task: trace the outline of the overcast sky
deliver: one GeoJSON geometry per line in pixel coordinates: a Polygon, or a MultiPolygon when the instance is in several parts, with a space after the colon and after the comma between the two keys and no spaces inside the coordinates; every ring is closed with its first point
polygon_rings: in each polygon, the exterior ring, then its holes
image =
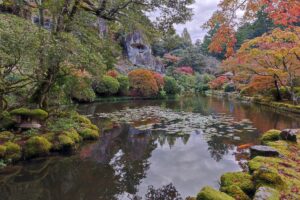
{"type": "Polygon", "coordinates": [[[219,1],[220,0],[195,0],[195,2],[192,7],[193,9],[194,15],[192,21],[190,21],[185,24],[175,25],[175,29],[176,29],[178,34],[181,34],[184,28],[186,27],[191,36],[194,43],[197,39],[201,39],[201,41],[206,33],[206,30],[201,29],[201,25],[207,21],[211,16],[213,12],[217,9],[217,5],[219,1]]]}

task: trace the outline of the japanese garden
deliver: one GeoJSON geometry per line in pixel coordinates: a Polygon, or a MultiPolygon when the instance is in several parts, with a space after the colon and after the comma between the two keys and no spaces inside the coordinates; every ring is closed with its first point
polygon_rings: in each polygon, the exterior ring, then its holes
{"type": "Polygon", "coordinates": [[[0,0],[0,200],[214,200],[300,200],[300,0],[0,0]]]}

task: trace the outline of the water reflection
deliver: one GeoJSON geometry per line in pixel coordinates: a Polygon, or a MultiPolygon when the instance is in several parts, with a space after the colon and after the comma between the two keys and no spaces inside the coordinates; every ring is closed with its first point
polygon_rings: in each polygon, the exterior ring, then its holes
{"type": "MultiPolygon", "coordinates": [[[[0,171],[0,200],[36,200],[40,199],[47,200],[87,200],[102,199],[106,200],[121,199],[147,199],[150,195],[158,197],[169,194],[179,199],[195,195],[202,186],[209,185],[218,188],[219,184],[219,178],[224,172],[242,170],[241,164],[247,155],[243,152],[236,152],[237,146],[247,143],[257,143],[261,132],[273,128],[299,127],[299,120],[294,119],[290,116],[275,113],[265,108],[246,104],[234,103],[219,99],[198,97],[200,98],[189,98],[178,101],[147,101],[127,102],[108,104],[97,104],[85,105],[80,108],[81,112],[89,114],[94,121],[104,132],[100,140],[96,142],[84,145],[76,155],[65,157],[55,157],[34,160],[0,171]],[[145,106],[160,106],[177,111],[181,110],[200,113],[204,115],[224,114],[232,117],[237,121],[248,118],[258,130],[254,132],[240,132],[235,134],[239,139],[235,140],[231,137],[226,137],[226,134],[215,135],[208,138],[199,130],[189,135],[174,136],[158,131],[141,131],[128,124],[119,124],[113,123],[109,120],[100,120],[94,117],[98,112],[107,112],[127,108],[141,108],[145,106]],[[166,192],[166,187],[171,193],[166,192]]],[[[224,131],[218,128],[218,132],[224,131]]]]}

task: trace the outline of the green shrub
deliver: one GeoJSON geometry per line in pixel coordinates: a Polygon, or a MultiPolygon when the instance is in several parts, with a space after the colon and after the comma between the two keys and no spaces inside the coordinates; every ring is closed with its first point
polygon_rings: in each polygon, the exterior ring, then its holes
{"type": "Polygon", "coordinates": [[[162,90],[160,91],[159,92],[159,98],[164,99],[168,98],[167,97],[167,95],[166,91],[162,90]]]}
{"type": "Polygon", "coordinates": [[[224,90],[226,92],[234,92],[236,89],[234,84],[232,83],[227,83],[226,85],[225,83],[224,90]]]}
{"type": "Polygon", "coordinates": [[[42,155],[48,154],[52,146],[52,145],[46,138],[39,136],[34,136],[27,140],[26,144],[24,149],[25,157],[29,158],[42,155]]]}
{"type": "Polygon", "coordinates": [[[127,95],[129,90],[129,80],[127,76],[125,76],[119,75],[118,77],[117,75],[117,79],[118,81],[120,86],[119,89],[119,94],[123,95],[127,95]]]}
{"type": "Polygon", "coordinates": [[[99,138],[99,135],[100,137],[99,131],[87,128],[81,128],[83,129],[79,129],[78,132],[81,137],[85,140],[94,140],[99,138]]]}
{"type": "Polygon", "coordinates": [[[180,91],[180,89],[176,81],[173,77],[165,76],[164,79],[165,84],[164,87],[164,91],[168,94],[174,95],[179,93],[180,91]]]}
{"type": "Polygon", "coordinates": [[[4,131],[0,132],[0,140],[1,142],[5,142],[13,139],[14,138],[14,134],[12,132],[8,131],[4,131]]]}
{"type": "Polygon", "coordinates": [[[6,130],[12,128],[14,126],[15,122],[11,116],[9,112],[5,111],[1,113],[0,114],[0,130],[6,130]]]}
{"type": "Polygon", "coordinates": [[[210,88],[208,84],[199,83],[197,84],[196,85],[196,89],[195,87],[196,92],[203,92],[209,90],[210,88]]]}
{"type": "Polygon", "coordinates": [[[2,145],[0,145],[0,159],[3,159],[5,156],[6,150],[6,146],[2,145]]]}
{"type": "Polygon", "coordinates": [[[84,103],[87,102],[93,102],[95,100],[96,96],[95,92],[94,91],[91,87],[87,87],[85,88],[81,88],[83,89],[78,88],[74,89],[72,93],[72,99],[74,99],[76,101],[84,103]]]}
{"type": "Polygon", "coordinates": [[[22,155],[21,152],[21,148],[18,144],[10,142],[7,142],[3,145],[6,147],[5,160],[8,160],[13,162],[18,160],[20,159],[22,155]]]}
{"type": "Polygon", "coordinates": [[[76,143],[80,142],[82,139],[78,132],[74,129],[70,129],[70,130],[64,132],[65,135],[69,137],[76,143]]]}
{"type": "Polygon", "coordinates": [[[110,76],[105,76],[107,75],[103,76],[101,80],[97,82],[97,83],[94,89],[97,94],[104,95],[111,95],[115,94],[119,91],[120,85],[117,79],[114,78],[110,76]]]}
{"type": "Polygon", "coordinates": [[[41,109],[33,109],[33,110],[26,108],[17,108],[19,109],[15,109],[10,112],[11,115],[17,115],[26,116],[35,117],[40,119],[44,119],[48,117],[48,113],[45,111],[41,109]]]}

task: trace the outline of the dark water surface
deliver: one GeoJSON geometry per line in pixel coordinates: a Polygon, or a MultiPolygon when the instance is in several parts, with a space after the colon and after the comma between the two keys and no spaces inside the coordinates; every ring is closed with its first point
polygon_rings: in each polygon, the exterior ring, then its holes
{"type": "Polygon", "coordinates": [[[112,103],[97,103],[79,106],[79,111],[89,116],[103,131],[102,138],[96,142],[86,144],[75,154],[71,156],[54,156],[44,159],[39,159],[9,167],[4,170],[0,171],[0,200],[34,200],[38,199],[53,200],[91,200],[132,199],[136,195],[144,198],[150,185],[156,188],[172,183],[183,198],[195,195],[201,187],[208,185],[218,188],[219,177],[225,172],[242,170],[247,153],[243,151],[237,151],[237,146],[250,143],[256,144],[262,132],[274,128],[278,129],[300,127],[300,119],[295,116],[277,113],[265,107],[228,101],[228,100],[209,97],[194,97],[181,100],[163,101],[139,101],[112,103]]]}

